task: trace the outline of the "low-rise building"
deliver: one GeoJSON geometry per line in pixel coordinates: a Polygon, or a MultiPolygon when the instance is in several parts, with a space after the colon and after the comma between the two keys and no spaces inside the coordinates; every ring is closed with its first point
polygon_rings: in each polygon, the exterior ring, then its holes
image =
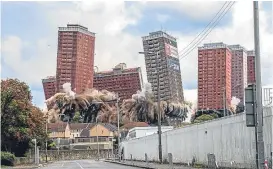
{"type": "Polygon", "coordinates": [[[92,124],[90,123],[71,123],[70,126],[70,138],[75,139],[73,138],[80,137],[80,135],[83,130],[84,129],[90,127],[88,126],[92,126],[92,124]]]}
{"type": "Polygon", "coordinates": [[[100,123],[98,124],[92,124],[88,125],[85,129],[82,130],[79,137],[75,137],[74,143],[70,145],[73,149],[97,149],[99,146],[99,149],[106,149],[110,150],[111,148],[113,151],[114,147],[114,138],[117,134],[117,127],[111,124],[105,123],[100,123]],[[98,137],[98,142],[97,140],[98,137]]]}
{"type": "MultiPolygon", "coordinates": [[[[157,134],[158,132],[158,127],[156,126],[152,126],[154,127],[137,127],[130,129],[127,135],[126,140],[129,140],[142,137],[154,134],[157,134]]],[[[161,126],[161,131],[164,132],[171,130],[173,130],[174,127],[172,126],[161,126]]]]}
{"type": "Polygon", "coordinates": [[[48,130],[49,138],[53,139],[60,138],[66,139],[70,138],[70,128],[69,123],[65,122],[60,122],[56,123],[49,123],[48,126],[48,130]]]}

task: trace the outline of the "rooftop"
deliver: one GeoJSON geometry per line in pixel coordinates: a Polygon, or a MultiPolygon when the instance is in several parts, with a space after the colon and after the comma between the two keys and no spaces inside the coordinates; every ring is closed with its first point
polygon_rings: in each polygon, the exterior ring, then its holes
{"type": "Polygon", "coordinates": [[[68,123],[64,122],[59,122],[57,123],[49,123],[48,126],[48,130],[51,132],[64,132],[66,127],[68,123]]]}
{"type": "Polygon", "coordinates": [[[81,33],[89,35],[95,37],[95,33],[88,31],[88,28],[78,24],[67,24],[67,27],[59,27],[59,32],[81,32],[81,33]]]}
{"type": "Polygon", "coordinates": [[[43,79],[42,78],[42,83],[51,82],[55,82],[56,80],[55,76],[49,76],[47,77],[43,79]]]}
{"type": "Polygon", "coordinates": [[[148,40],[155,39],[160,37],[164,37],[170,39],[174,41],[176,41],[176,38],[170,35],[165,32],[161,31],[156,31],[154,32],[150,32],[148,36],[144,36],[143,35],[142,40],[148,40]]]}
{"type": "Polygon", "coordinates": [[[229,45],[227,45],[222,42],[219,42],[215,43],[206,43],[202,45],[204,46],[198,47],[198,50],[211,49],[227,48],[229,49],[228,46],[229,45]]]}
{"type": "Polygon", "coordinates": [[[126,124],[121,127],[121,128],[125,129],[129,129],[127,130],[137,127],[149,127],[149,124],[144,122],[130,122],[126,124]]]}
{"type": "Polygon", "coordinates": [[[248,51],[242,46],[238,44],[234,45],[228,45],[228,48],[232,50],[242,50],[246,52],[248,51]]]}
{"type": "Polygon", "coordinates": [[[140,71],[140,67],[132,68],[124,68],[124,65],[119,65],[117,66],[111,70],[107,71],[105,71],[95,72],[94,76],[96,77],[109,76],[115,75],[124,74],[136,73],[140,71]]]}
{"type": "Polygon", "coordinates": [[[73,130],[81,130],[88,127],[90,124],[91,123],[70,123],[70,129],[73,130]]]}

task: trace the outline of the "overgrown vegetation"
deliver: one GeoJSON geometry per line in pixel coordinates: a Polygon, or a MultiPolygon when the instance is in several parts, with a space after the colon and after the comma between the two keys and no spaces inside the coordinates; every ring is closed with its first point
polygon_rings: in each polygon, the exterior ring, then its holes
{"type": "Polygon", "coordinates": [[[15,155],[9,152],[2,152],[1,150],[1,165],[12,166],[14,166],[15,156],[15,155]]]}
{"type": "Polygon", "coordinates": [[[217,114],[213,114],[215,113],[211,114],[204,114],[196,118],[193,122],[194,123],[200,123],[206,121],[212,120],[218,118],[217,114]]]}
{"type": "Polygon", "coordinates": [[[45,130],[45,121],[43,117],[43,114],[39,108],[35,107],[32,103],[32,99],[31,92],[29,87],[26,83],[22,82],[17,79],[8,79],[4,80],[1,80],[1,126],[2,130],[1,135],[1,147],[3,151],[10,152],[17,156],[23,156],[33,143],[30,141],[36,137],[38,146],[44,147],[45,141],[47,136],[45,130]]]}

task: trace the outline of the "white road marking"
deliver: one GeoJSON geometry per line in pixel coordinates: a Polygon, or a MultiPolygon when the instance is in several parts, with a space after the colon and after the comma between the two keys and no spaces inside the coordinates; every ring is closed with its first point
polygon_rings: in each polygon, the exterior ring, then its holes
{"type": "Polygon", "coordinates": [[[62,163],[61,167],[63,167],[65,163],[62,163]]]}
{"type": "Polygon", "coordinates": [[[72,161],[75,162],[81,169],[85,169],[76,161],[72,161]]]}

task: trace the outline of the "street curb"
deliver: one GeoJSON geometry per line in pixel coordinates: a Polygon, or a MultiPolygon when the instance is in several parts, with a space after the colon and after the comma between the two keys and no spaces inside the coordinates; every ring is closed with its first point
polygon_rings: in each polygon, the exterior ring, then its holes
{"type": "Polygon", "coordinates": [[[140,168],[151,169],[158,169],[154,167],[144,166],[136,165],[132,164],[128,164],[120,162],[112,161],[108,160],[104,160],[104,162],[107,162],[117,164],[128,166],[136,167],[140,168]]]}

